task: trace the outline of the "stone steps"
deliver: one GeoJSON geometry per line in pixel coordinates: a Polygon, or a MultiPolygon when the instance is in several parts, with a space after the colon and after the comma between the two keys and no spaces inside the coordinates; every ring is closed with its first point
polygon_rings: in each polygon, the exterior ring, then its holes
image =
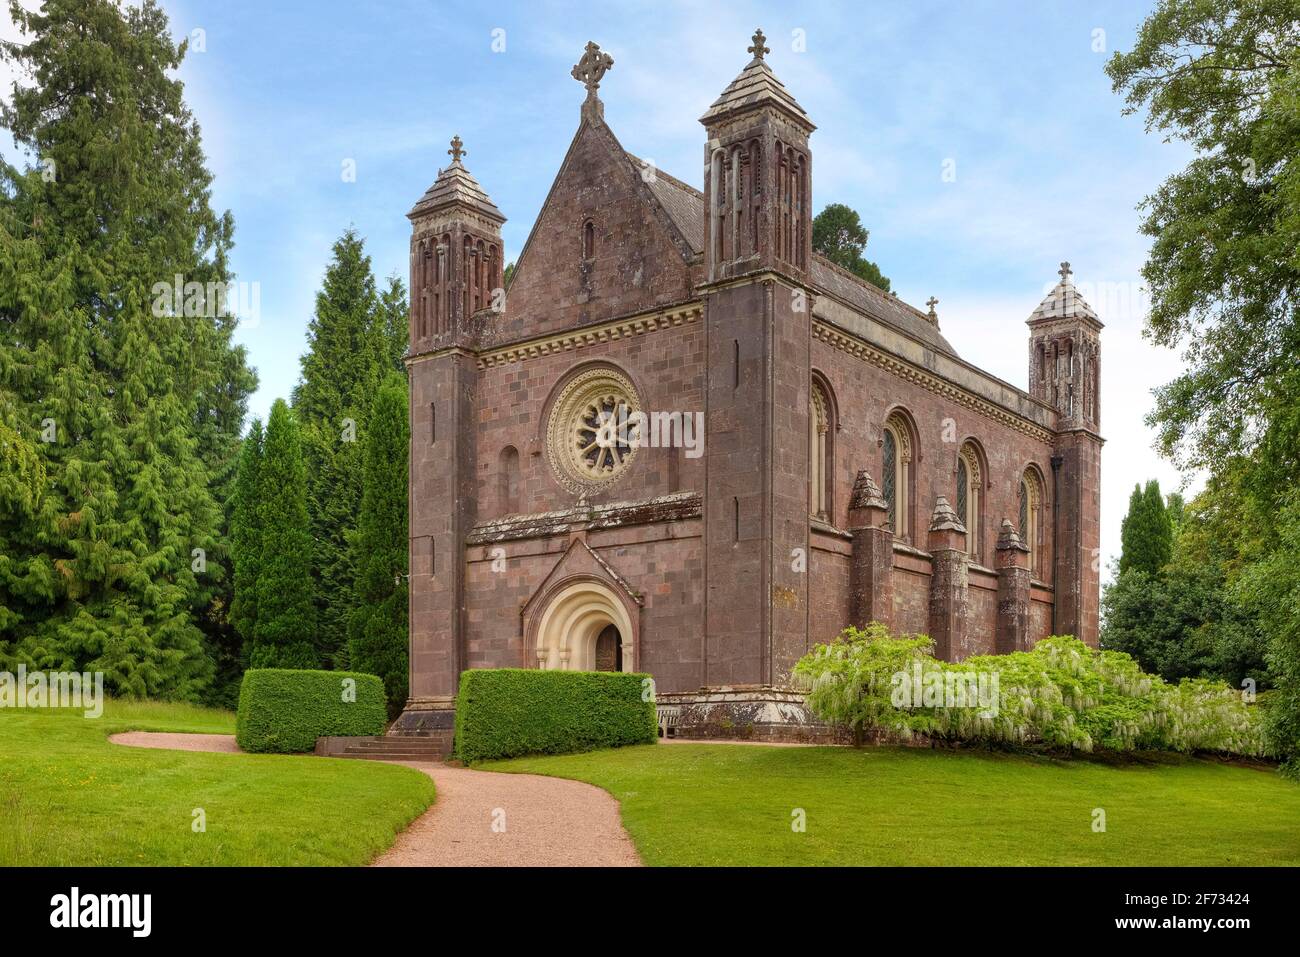
{"type": "Polygon", "coordinates": [[[360,739],[348,745],[349,750],[369,750],[386,751],[394,749],[422,751],[436,751],[441,749],[441,742],[435,739],[409,737],[386,737],[377,739],[360,739]]]}
{"type": "Polygon", "coordinates": [[[449,755],[451,748],[451,735],[434,736],[398,735],[366,737],[331,737],[318,739],[316,754],[325,756],[377,760],[442,761],[449,755]]]}

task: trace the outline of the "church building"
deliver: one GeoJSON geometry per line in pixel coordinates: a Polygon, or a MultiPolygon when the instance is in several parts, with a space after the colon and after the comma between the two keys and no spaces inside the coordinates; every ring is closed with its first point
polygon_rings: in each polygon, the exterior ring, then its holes
{"type": "Polygon", "coordinates": [[[1096,645],[1099,601],[1099,322],[1063,262],[1055,288],[1028,315],[1027,389],[1001,380],[966,362],[943,336],[933,297],[923,312],[837,266],[812,250],[814,123],[769,67],[762,31],[756,32],[747,64],[703,115],[703,192],[627,152],[605,121],[597,90],[614,60],[591,42],[572,74],[587,87],[578,125],[508,285],[503,281],[502,212],[469,172],[460,138],[452,140],[451,161],[411,211],[410,423],[410,697],[395,732],[449,736],[460,672],[493,667],[637,671],[653,675],[662,718],[681,734],[742,733],[794,738],[811,725],[789,676],[799,657],[849,626],[883,621],[896,634],[927,633],[944,659],[1025,649],[1048,634],[1071,634],[1096,645]]]}

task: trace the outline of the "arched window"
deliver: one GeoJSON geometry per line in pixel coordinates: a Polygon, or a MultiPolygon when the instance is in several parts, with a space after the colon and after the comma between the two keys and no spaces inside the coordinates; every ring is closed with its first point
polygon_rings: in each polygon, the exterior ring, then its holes
{"type": "Polygon", "coordinates": [[[507,446],[500,452],[498,474],[498,497],[502,516],[519,513],[519,486],[520,482],[519,453],[514,446],[507,446]]]}
{"type": "Polygon", "coordinates": [[[889,416],[884,427],[882,439],[882,488],[888,508],[888,518],[896,537],[906,541],[911,541],[911,475],[912,447],[910,428],[901,413],[895,412],[889,416]]]}
{"type": "Polygon", "coordinates": [[[980,457],[974,443],[968,441],[961,446],[957,460],[956,513],[967,530],[967,551],[976,562],[982,561],[983,537],[982,533],[983,517],[981,489],[983,480],[980,457]]]}
{"type": "Polygon", "coordinates": [[[1028,468],[1022,475],[1019,491],[1019,531],[1023,542],[1030,550],[1029,568],[1033,577],[1041,577],[1041,565],[1040,561],[1042,528],[1041,522],[1042,500],[1042,486],[1037,473],[1034,469],[1028,468]]]}
{"type": "Polygon", "coordinates": [[[814,383],[811,390],[809,418],[809,506],[811,515],[824,520],[829,520],[831,508],[830,485],[833,473],[830,431],[830,404],[821,384],[814,383]]]}
{"type": "Polygon", "coordinates": [[[594,258],[594,224],[592,220],[588,220],[584,223],[582,237],[582,259],[586,261],[594,258]]]}

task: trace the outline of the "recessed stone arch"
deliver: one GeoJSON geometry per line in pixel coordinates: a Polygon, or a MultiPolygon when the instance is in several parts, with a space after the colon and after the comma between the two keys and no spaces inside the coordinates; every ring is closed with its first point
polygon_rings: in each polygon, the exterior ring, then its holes
{"type": "Polygon", "coordinates": [[[599,579],[584,576],[564,579],[551,587],[536,605],[526,624],[527,666],[547,670],[597,671],[597,648],[600,637],[611,625],[617,630],[620,644],[617,660],[622,672],[635,671],[636,659],[638,609],[614,588],[599,579]]]}
{"type": "Polygon", "coordinates": [[[881,486],[889,508],[889,520],[896,537],[907,543],[914,543],[913,525],[916,463],[920,462],[918,433],[913,416],[903,406],[894,406],[889,410],[881,429],[881,486]]]}
{"type": "Polygon", "coordinates": [[[809,426],[808,453],[809,477],[809,508],[811,516],[829,522],[834,522],[835,446],[835,434],[837,430],[838,412],[834,393],[826,377],[814,368],[812,373],[808,417],[809,426]]]}
{"type": "Polygon", "coordinates": [[[1037,464],[1030,462],[1021,472],[1017,494],[1018,516],[1016,524],[1023,542],[1030,550],[1029,567],[1034,578],[1046,579],[1045,562],[1045,535],[1044,516],[1046,509],[1046,487],[1042,471],[1037,464]]]}
{"type": "Polygon", "coordinates": [[[977,563],[985,563],[985,501],[984,490],[989,486],[987,458],[980,442],[972,437],[967,437],[960,444],[956,460],[956,481],[954,506],[959,518],[967,528],[967,551],[977,563]]]}

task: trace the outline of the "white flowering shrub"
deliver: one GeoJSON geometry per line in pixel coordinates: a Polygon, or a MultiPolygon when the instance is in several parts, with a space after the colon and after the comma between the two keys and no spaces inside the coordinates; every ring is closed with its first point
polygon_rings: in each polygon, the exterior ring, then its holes
{"type": "Polygon", "coordinates": [[[1143,672],[1129,654],[1093,649],[1070,635],[1042,639],[1031,651],[973,657],[957,664],[936,660],[930,639],[923,635],[892,637],[884,626],[874,623],[865,629],[849,628],[831,643],[818,645],[795,666],[794,679],[806,692],[808,707],[823,721],[859,730],[872,729],[922,733],[940,739],[1020,745],[1035,744],[1086,752],[1147,750],[1210,751],[1257,756],[1267,752],[1254,710],[1225,683],[1189,678],[1174,686],[1143,672]]]}

